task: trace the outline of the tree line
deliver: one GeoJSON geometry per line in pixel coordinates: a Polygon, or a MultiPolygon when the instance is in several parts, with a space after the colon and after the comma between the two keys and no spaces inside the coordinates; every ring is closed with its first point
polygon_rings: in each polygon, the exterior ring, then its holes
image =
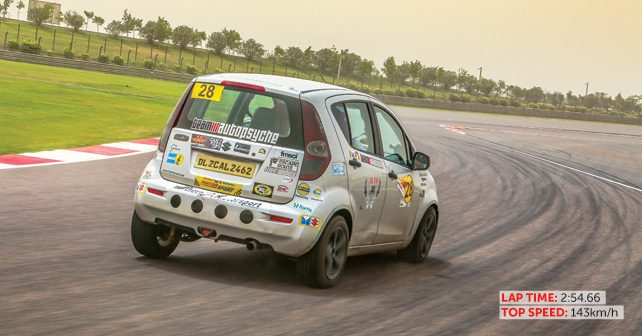
{"type": "MultiPolygon", "coordinates": [[[[520,101],[535,104],[545,104],[560,108],[564,106],[581,106],[587,109],[616,110],[629,113],[640,112],[640,103],[642,95],[634,95],[624,98],[620,93],[614,98],[605,93],[599,92],[583,95],[570,92],[549,92],[538,86],[527,88],[497,80],[473,75],[463,68],[456,71],[448,70],[438,66],[424,66],[420,60],[397,62],[393,56],[387,58],[379,70],[374,62],[347,49],[339,50],[334,47],[314,50],[310,47],[303,49],[296,46],[282,47],[278,45],[272,50],[265,49],[264,45],[252,38],[243,39],[237,30],[224,28],[208,35],[203,31],[184,25],[173,27],[165,17],[145,21],[132,15],[126,8],[120,20],[112,20],[105,28],[106,32],[115,38],[129,37],[142,39],[151,46],[169,43],[176,45],[181,53],[188,48],[206,48],[212,53],[220,56],[220,67],[223,68],[223,56],[228,55],[238,55],[246,59],[248,69],[251,61],[271,61],[273,72],[277,62],[292,70],[295,76],[300,72],[311,73],[316,70],[324,82],[339,80],[339,76],[347,79],[347,86],[354,79],[371,88],[380,85],[377,93],[383,93],[424,97],[426,91],[451,92],[450,99],[468,101],[472,95],[482,103],[489,99],[503,99],[511,102],[520,101]],[[397,90],[386,92],[382,92],[381,87],[383,78],[397,90]],[[401,90],[409,86],[415,89],[415,94],[411,89],[401,90]],[[487,98],[479,100],[480,95],[487,98]]],[[[82,14],[75,11],[68,11],[61,15],[58,19],[76,32],[83,28],[88,31],[90,22],[95,24],[97,33],[106,21],[92,11],[85,10],[82,14]]],[[[38,27],[51,18],[52,12],[49,5],[28,10],[28,18],[38,27]]],[[[5,16],[13,0],[1,0],[0,11],[5,16]]],[[[18,17],[25,4],[20,0],[17,4],[18,17]]]]}

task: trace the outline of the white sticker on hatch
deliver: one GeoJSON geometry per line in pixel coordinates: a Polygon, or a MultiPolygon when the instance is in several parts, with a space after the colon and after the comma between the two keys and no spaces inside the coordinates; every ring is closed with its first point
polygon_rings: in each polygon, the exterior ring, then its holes
{"type": "Polygon", "coordinates": [[[195,130],[205,131],[211,133],[233,137],[245,140],[249,140],[255,142],[261,142],[275,145],[279,138],[280,134],[266,130],[261,130],[230,124],[213,121],[209,121],[197,118],[194,118],[191,128],[195,130]]]}
{"type": "Polygon", "coordinates": [[[295,176],[298,171],[299,167],[299,162],[295,161],[299,154],[294,154],[281,151],[281,157],[276,157],[270,158],[270,160],[264,171],[268,173],[284,176],[291,178],[295,176]]]}

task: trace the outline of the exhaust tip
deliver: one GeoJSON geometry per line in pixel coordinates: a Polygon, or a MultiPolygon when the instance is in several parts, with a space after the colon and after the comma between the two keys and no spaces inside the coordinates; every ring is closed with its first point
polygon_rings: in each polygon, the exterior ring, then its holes
{"type": "Polygon", "coordinates": [[[258,241],[254,240],[250,240],[246,245],[246,247],[248,251],[252,251],[256,249],[258,249],[262,247],[260,243],[258,241]]]}

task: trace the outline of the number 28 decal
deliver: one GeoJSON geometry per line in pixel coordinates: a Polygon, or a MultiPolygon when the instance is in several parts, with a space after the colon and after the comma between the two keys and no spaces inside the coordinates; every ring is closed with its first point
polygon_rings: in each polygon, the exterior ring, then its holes
{"type": "Polygon", "coordinates": [[[220,102],[224,86],[213,84],[199,83],[195,83],[192,90],[191,94],[191,98],[196,99],[213,100],[211,101],[220,102]]]}

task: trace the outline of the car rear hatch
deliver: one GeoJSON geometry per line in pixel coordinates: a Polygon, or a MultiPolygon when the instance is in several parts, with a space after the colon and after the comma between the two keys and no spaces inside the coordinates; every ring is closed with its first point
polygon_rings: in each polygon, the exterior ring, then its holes
{"type": "Polygon", "coordinates": [[[271,92],[263,87],[232,82],[210,83],[197,81],[191,85],[182,105],[177,107],[178,114],[169,123],[174,125],[166,140],[161,171],[163,178],[178,183],[227,194],[277,203],[286,203],[293,198],[303,163],[304,153],[304,144],[300,101],[298,97],[271,92]]]}

